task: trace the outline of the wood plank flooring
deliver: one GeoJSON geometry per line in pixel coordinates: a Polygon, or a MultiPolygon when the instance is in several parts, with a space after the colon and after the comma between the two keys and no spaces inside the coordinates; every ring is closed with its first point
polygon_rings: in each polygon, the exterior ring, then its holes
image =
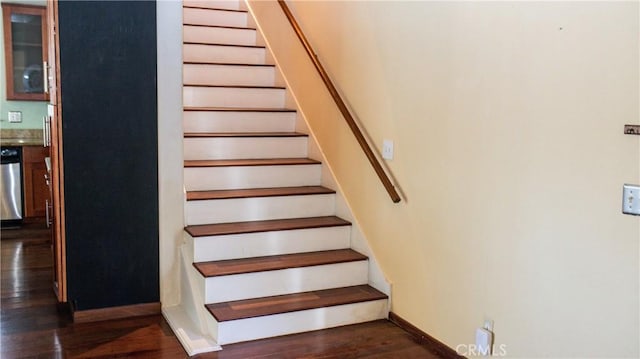
{"type": "MultiPolygon", "coordinates": [[[[39,358],[187,358],[186,354],[162,317],[154,316],[78,324],[72,323],[68,312],[58,306],[52,288],[52,264],[49,233],[43,223],[32,223],[19,230],[3,229],[0,234],[1,278],[0,307],[0,357],[4,359],[39,358]]],[[[223,351],[194,356],[203,359],[236,359],[259,358],[295,359],[302,358],[439,358],[417,339],[388,321],[383,320],[374,322],[224,346],[223,351]]]]}

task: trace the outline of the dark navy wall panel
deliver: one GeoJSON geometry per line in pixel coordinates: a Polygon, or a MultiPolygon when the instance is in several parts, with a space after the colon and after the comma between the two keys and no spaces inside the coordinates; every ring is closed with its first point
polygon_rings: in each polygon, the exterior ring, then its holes
{"type": "Polygon", "coordinates": [[[156,55],[156,3],[148,1],[63,1],[59,1],[59,22],[66,225],[68,298],[78,310],[92,309],[159,301],[157,138],[156,55]]]}

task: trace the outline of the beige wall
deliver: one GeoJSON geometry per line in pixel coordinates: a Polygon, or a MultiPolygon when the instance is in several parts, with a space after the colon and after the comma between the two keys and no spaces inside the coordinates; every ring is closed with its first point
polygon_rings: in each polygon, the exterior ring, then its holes
{"type": "Polygon", "coordinates": [[[487,317],[495,320],[496,344],[505,344],[509,357],[639,357],[639,262],[640,218],[620,214],[622,183],[640,183],[640,138],[621,134],[624,123],[640,123],[638,66],[639,38],[638,2],[405,2],[307,1],[290,3],[319,56],[378,148],[385,137],[395,141],[395,159],[387,162],[406,197],[398,206],[390,201],[318,81],[276,4],[251,0],[257,19],[338,181],[394,290],[391,310],[452,347],[474,342],[474,331],[487,317]]]}

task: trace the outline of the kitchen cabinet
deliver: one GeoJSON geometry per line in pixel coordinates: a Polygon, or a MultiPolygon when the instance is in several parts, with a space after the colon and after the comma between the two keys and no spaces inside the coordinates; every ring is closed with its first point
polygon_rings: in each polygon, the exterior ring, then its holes
{"type": "Polygon", "coordinates": [[[47,100],[46,86],[47,68],[46,64],[48,47],[47,40],[47,19],[45,7],[19,4],[3,3],[2,8],[4,33],[6,77],[6,100],[28,100],[43,101],[47,100]]]}
{"type": "Polygon", "coordinates": [[[46,207],[50,200],[49,188],[44,177],[47,173],[45,162],[45,158],[49,156],[49,152],[48,148],[37,146],[23,146],[23,153],[24,205],[25,218],[44,217],[46,213],[46,207]]]}

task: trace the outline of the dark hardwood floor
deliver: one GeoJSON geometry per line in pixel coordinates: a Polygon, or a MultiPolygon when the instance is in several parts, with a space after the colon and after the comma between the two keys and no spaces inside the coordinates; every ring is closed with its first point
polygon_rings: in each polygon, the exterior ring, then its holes
{"type": "MultiPolygon", "coordinates": [[[[21,229],[2,229],[0,245],[1,258],[0,329],[0,357],[4,359],[27,358],[187,358],[186,354],[162,317],[158,315],[137,318],[78,324],[72,323],[68,312],[58,306],[52,288],[52,262],[49,233],[42,222],[28,223],[21,229]]],[[[384,320],[374,322],[224,346],[223,351],[195,356],[202,359],[296,358],[438,358],[416,339],[390,322],[384,320]]]]}

